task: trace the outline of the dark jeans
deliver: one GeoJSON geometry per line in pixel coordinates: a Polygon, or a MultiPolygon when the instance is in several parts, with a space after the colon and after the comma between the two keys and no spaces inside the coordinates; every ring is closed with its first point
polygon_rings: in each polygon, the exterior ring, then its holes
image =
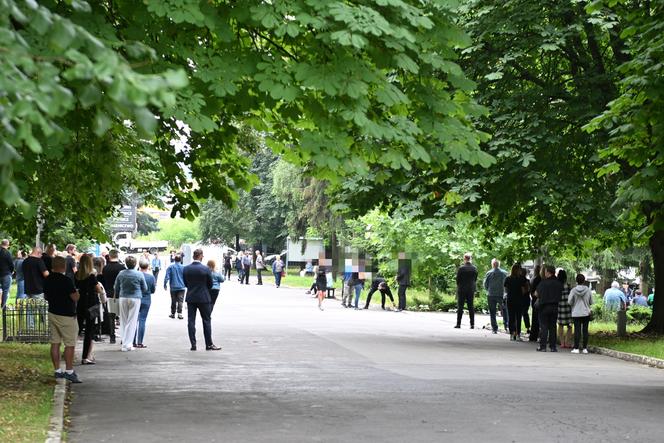
{"type": "Polygon", "coordinates": [[[386,299],[386,294],[389,298],[393,305],[394,304],[394,300],[393,295],[389,287],[384,290],[381,290],[372,288],[369,292],[366,299],[365,308],[369,307],[372,296],[376,291],[380,291],[381,295],[381,306],[384,310],[386,299]]]}
{"type": "Polygon", "coordinates": [[[263,284],[262,279],[262,269],[256,269],[257,279],[257,283],[258,285],[262,285],[263,284]]]}
{"type": "Polygon", "coordinates": [[[244,272],[243,268],[236,268],[236,269],[238,273],[238,281],[240,281],[242,283],[244,276],[244,272]]]}
{"type": "Polygon", "coordinates": [[[590,317],[586,316],[584,317],[573,317],[574,327],[574,349],[580,349],[579,344],[580,344],[581,334],[583,331],[583,345],[581,349],[586,349],[588,345],[588,332],[590,317]]]}
{"type": "Polygon", "coordinates": [[[0,287],[2,290],[2,297],[1,306],[3,309],[6,305],[10,291],[11,284],[12,280],[11,274],[7,274],[7,275],[0,277],[0,287]]]}
{"type": "Polygon", "coordinates": [[[206,347],[213,345],[211,334],[211,303],[198,303],[188,302],[188,332],[191,345],[196,347],[196,310],[200,311],[200,315],[202,320],[204,336],[206,347]]]}
{"type": "Polygon", "coordinates": [[[401,310],[405,310],[406,308],[406,294],[407,286],[405,285],[399,285],[398,292],[398,309],[401,310]]]}
{"type": "Polygon", "coordinates": [[[176,308],[178,314],[182,314],[183,303],[184,299],[185,291],[183,290],[179,290],[170,292],[171,296],[171,315],[174,315],[176,312],[176,308]]]}
{"type": "Polygon", "coordinates": [[[115,322],[116,314],[109,313],[107,308],[108,306],[106,303],[104,306],[104,315],[103,320],[104,324],[103,329],[108,333],[111,340],[115,340],[116,337],[115,332],[115,322]]]}
{"type": "MultiPolygon", "coordinates": [[[[499,306],[502,312],[503,299],[502,295],[498,297],[492,296],[487,298],[488,306],[490,315],[491,325],[493,331],[498,331],[497,314],[499,306]]],[[[506,320],[504,317],[503,319],[504,323],[506,320]]]]}
{"type": "Polygon", "coordinates": [[[507,308],[509,319],[509,330],[511,334],[521,334],[521,325],[522,319],[521,317],[523,309],[520,300],[513,300],[508,298],[507,303],[507,308]]]}
{"type": "Polygon", "coordinates": [[[82,359],[87,359],[89,356],[90,349],[92,341],[95,331],[95,320],[90,317],[89,313],[86,308],[83,313],[79,313],[78,317],[79,325],[82,325],[85,331],[83,341],[82,359]]]}
{"type": "Polygon", "coordinates": [[[536,299],[531,301],[532,313],[532,322],[530,330],[531,330],[529,338],[529,341],[538,341],[539,337],[540,328],[539,315],[539,310],[535,308],[535,303],[536,299]]]}
{"type": "Polygon", "coordinates": [[[460,326],[463,315],[464,304],[468,306],[470,321],[471,326],[474,326],[474,293],[457,293],[457,326],[460,326]]]}
{"type": "Polygon", "coordinates": [[[157,283],[158,277],[160,270],[159,268],[154,268],[152,272],[155,279],[155,283],[156,281],[157,283]]]}
{"type": "Polygon", "coordinates": [[[531,330],[531,323],[529,314],[530,302],[530,298],[526,295],[522,302],[522,312],[521,312],[524,324],[527,330],[531,330]]]}
{"type": "Polygon", "coordinates": [[[509,330],[509,318],[506,300],[503,298],[502,302],[502,306],[501,310],[503,319],[504,327],[504,329],[507,333],[509,330]]]}
{"type": "Polygon", "coordinates": [[[558,304],[548,304],[539,307],[540,337],[540,348],[546,348],[547,340],[548,339],[550,349],[556,349],[557,337],[556,325],[558,310],[558,304]]]}
{"type": "Polygon", "coordinates": [[[244,283],[243,282],[248,285],[249,283],[250,270],[251,270],[250,266],[245,266],[243,270],[243,280],[241,280],[241,283],[244,283]]]}
{"type": "Polygon", "coordinates": [[[281,280],[282,276],[281,272],[274,272],[275,279],[275,283],[276,287],[279,287],[281,283],[281,280]]]}
{"type": "Polygon", "coordinates": [[[210,290],[211,300],[211,307],[210,311],[212,312],[213,309],[217,299],[220,292],[220,289],[212,289],[210,290]]]}
{"type": "Polygon", "coordinates": [[[233,269],[229,266],[225,266],[224,269],[224,276],[227,280],[230,279],[231,275],[231,270],[233,269]]]}

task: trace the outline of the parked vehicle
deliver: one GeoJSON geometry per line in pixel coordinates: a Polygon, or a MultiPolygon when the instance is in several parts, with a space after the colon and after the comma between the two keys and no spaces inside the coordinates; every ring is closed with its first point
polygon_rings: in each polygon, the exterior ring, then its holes
{"type": "Polygon", "coordinates": [[[114,235],[113,242],[120,251],[127,252],[136,252],[146,250],[152,252],[168,250],[168,241],[164,240],[141,240],[133,239],[131,232],[119,232],[114,235]]]}

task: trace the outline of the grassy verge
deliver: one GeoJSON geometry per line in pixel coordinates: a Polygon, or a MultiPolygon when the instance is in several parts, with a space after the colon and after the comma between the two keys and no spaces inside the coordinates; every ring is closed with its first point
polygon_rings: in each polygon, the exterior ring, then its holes
{"type": "Polygon", "coordinates": [[[54,381],[52,376],[50,360],[48,356],[49,345],[35,345],[0,343],[0,441],[13,442],[24,442],[45,441],[52,402],[54,381]]]}
{"type": "Polygon", "coordinates": [[[635,354],[644,355],[660,359],[664,359],[664,338],[658,337],[647,336],[639,334],[632,334],[625,338],[621,338],[613,335],[603,334],[596,334],[590,336],[590,345],[608,348],[613,350],[635,354]]]}

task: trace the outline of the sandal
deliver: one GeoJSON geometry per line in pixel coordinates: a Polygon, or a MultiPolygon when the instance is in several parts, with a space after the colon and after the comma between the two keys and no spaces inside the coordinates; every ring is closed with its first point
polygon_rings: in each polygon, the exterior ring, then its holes
{"type": "Polygon", "coordinates": [[[82,361],[82,365],[93,365],[97,363],[93,360],[87,359],[83,359],[82,361]]]}

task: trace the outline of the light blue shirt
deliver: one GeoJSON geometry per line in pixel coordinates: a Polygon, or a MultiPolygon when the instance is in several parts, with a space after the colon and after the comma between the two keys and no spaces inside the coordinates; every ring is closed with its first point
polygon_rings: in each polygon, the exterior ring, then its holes
{"type": "Polygon", "coordinates": [[[148,291],[148,289],[143,273],[133,269],[127,269],[120,272],[117,277],[114,286],[114,292],[121,298],[131,298],[142,299],[143,293],[148,291]]]}
{"type": "Polygon", "coordinates": [[[170,282],[170,291],[179,291],[185,289],[185,285],[183,275],[183,270],[184,268],[182,264],[178,262],[175,262],[167,268],[167,269],[164,281],[164,289],[166,289],[169,282],[170,282]]]}
{"type": "Polygon", "coordinates": [[[220,273],[215,271],[216,272],[212,272],[212,280],[213,284],[211,289],[220,289],[220,284],[224,282],[225,280],[224,276],[220,273]]]}
{"type": "Polygon", "coordinates": [[[152,259],[151,264],[152,269],[159,269],[162,267],[161,260],[157,257],[152,259]]]}
{"type": "Polygon", "coordinates": [[[621,301],[623,305],[626,304],[626,297],[624,293],[620,289],[616,288],[610,288],[605,291],[604,297],[604,303],[606,307],[612,310],[618,310],[621,306],[621,301]]]}

